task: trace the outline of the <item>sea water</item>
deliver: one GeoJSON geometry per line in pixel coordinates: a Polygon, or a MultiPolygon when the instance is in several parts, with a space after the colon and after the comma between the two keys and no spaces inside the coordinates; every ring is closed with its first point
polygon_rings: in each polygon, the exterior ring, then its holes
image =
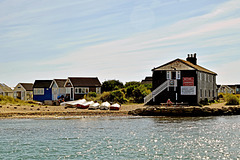
{"type": "Polygon", "coordinates": [[[50,119],[4,119],[0,120],[0,159],[92,159],[240,159],[240,116],[222,116],[218,117],[189,117],[185,118],[167,117],[94,117],[71,119],[72,118],[50,119]]]}

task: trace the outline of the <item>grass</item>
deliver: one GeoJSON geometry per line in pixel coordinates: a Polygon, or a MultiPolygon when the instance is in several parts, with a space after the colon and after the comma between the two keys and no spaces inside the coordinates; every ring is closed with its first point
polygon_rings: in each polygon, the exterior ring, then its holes
{"type": "Polygon", "coordinates": [[[5,105],[9,104],[10,106],[10,104],[14,105],[18,105],[22,106],[25,105],[30,106],[28,105],[36,104],[36,102],[32,101],[25,101],[18,99],[12,98],[14,97],[4,96],[0,95],[0,103],[1,105],[5,105]]]}

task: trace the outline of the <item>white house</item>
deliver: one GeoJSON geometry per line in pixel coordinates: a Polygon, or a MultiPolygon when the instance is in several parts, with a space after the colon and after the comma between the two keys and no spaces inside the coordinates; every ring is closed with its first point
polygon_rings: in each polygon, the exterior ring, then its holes
{"type": "Polygon", "coordinates": [[[67,80],[68,79],[54,79],[52,82],[51,86],[49,87],[52,88],[52,100],[56,100],[59,98],[57,97],[64,96],[65,98],[66,94],[66,87],[65,89],[64,85],[67,80]]]}
{"type": "Polygon", "coordinates": [[[13,97],[13,92],[11,88],[5,84],[4,83],[0,83],[0,95],[13,97]]]}
{"type": "Polygon", "coordinates": [[[33,98],[33,83],[18,83],[14,89],[13,91],[14,95],[13,93],[14,98],[17,98],[23,100],[32,100],[33,98]]]}

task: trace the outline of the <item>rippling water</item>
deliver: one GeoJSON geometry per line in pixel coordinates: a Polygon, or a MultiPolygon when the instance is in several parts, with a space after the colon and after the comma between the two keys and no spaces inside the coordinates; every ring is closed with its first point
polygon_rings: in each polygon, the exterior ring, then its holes
{"type": "Polygon", "coordinates": [[[240,116],[224,116],[222,117],[192,118],[142,117],[112,117],[68,119],[6,119],[0,120],[0,159],[240,159],[240,116]]]}

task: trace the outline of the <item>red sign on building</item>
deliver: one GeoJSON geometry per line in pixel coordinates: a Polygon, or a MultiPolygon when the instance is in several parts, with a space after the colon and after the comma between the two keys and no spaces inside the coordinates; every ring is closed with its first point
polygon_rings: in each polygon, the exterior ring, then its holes
{"type": "Polygon", "coordinates": [[[194,86],[194,77],[183,77],[183,86],[194,86]]]}

